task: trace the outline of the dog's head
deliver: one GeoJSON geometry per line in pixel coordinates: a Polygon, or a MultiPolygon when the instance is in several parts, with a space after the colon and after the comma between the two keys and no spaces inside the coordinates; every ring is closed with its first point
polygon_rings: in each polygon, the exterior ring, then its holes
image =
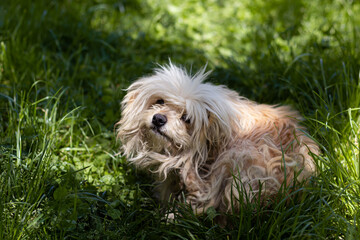
{"type": "Polygon", "coordinates": [[[202,81],[210,74],[204,68],[192,76],[183,69],[170,63],[169,65],[156,69],[153,75],[139,79],[129,87],[122,103],[122,117],[118,124],[118,138],[122,141],[124,153],[134,162],[139,158],[138,166],[144,163],[140,155],[144,156],[150,152],[168,156],[176,156],[187,155],[202,161],[208,157],[208,153],[211,149],[220,148],[231,140],[232,131],[240,126],[239,117],[239,113],[234,106],[240,96],[223,86],[216,86],[202,81]]]}

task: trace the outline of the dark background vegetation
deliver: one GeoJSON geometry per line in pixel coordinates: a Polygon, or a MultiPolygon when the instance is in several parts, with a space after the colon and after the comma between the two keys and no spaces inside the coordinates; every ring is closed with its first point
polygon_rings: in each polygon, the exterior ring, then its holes
{"type": "Polygon", "coordinates": [[[236,238],[240,239],[315,238],[359,238],[359,179],[360,165],[358,135],[360,91],[359,81],[360,25],[360,2],[348,0],[277,0],[209,1],[151,0],[99,0],[79,1],[38,0],[34,1],[0,1],[0,235],[1,239],[151,239],[165,238],[203,239],[236,238]],[[206,64],[213,72],[209,80],[216,84],[224,84],[253,100],[271,104],[288,104],[299,110],[305,118],[304,124],[321,146],[322,155],[316,158],[319,172],[310,185],[302,189],[303,195],[294,197],[290,202],[280,200],[268,209],[253,205],[244,206],[239,213],[232,214],[230,223],[223,229],[213,221],[218,213],[211,211],[206,216],[196,217],[185,205],[180,208],[181,215],[176,222],[166,222],[163,212],[151,195],[151,180],[142,173],[135,171],[118,152],[120,145],[115,139],[114,125],[121,117],[120,104],[126,87],[137,78],[150,73],[157,63],[166,64],[170,60],[195,72],[206,64]]]}

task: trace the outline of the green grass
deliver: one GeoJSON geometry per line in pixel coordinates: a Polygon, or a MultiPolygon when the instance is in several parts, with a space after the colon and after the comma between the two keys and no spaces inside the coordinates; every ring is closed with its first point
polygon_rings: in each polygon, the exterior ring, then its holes
{"type": "Polygon", "coordinates": [[[195,1],[145,0],[34,1],[4,0],[0,5],[0,239],[261,239],[360,239],[360,157],[359,153],[360,95],[360,2],[347,0],[317,1],[293,0],[195,1]],[[167,63],[169,58],[174,62],[196,70],[207,63],[213,73],[209,80],[217,84],[225,84],[247,97],[260,102],[290,104],[304,116],[308,132],[321,146],[321,156],[315,156],[319,174],[311,179],[311,183],[288,196],[280,194],[278,200],[268,206],[256,204],[243,204],[239,212],[230,215],[227,227],[217,225],[215,219],[218,214],[212,208],[206,216],[195,216],[187,205],[170,203],[169,211],[176,207],[180,215],[175,222],[164,220],[165,213],[152,196],[152,180],[126,163],[126,159],[118,153],[120,145],[115,139],[114,125],[121,116],[119,104],[125,93],[123,89],[138,77],[150,73],[157,63],[167,63]]]}

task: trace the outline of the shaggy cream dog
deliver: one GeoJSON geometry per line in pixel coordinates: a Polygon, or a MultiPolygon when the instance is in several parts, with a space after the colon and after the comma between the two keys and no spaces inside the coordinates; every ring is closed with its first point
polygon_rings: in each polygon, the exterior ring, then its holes
{"type": "Polygon", "coordinates": [[[162,201],[166,202],[172,197],[185,196],[186,202],[190,203],[197,213],[201,213],[212,207],[221,212],[228,212],[233,207],[238,210],[240,201],[231,201],[246,195],[248,199],[262,198],[277,193],[282,184],[289,184],[306,179],[316,170],[310,153],[317,154],[318,148],[314,141],[304,134],[304,129],[298,125],[299,114],[286,106],[273,106],[255,103],[241,96],[224,86],[217,86],[203,81],[210,74],[203,69],[191,77],[184,69],[171,64],[156,69],[152,76],[144,77],[136,81],[127,89],[127,93],[122,103],[122,117],[118,124],[117,135],[122,143],[123,152],[131,163],[154,174],[158,182],[157,190],[162,201]],[[244,194],[238,192],[240,185],[244,194]]]}

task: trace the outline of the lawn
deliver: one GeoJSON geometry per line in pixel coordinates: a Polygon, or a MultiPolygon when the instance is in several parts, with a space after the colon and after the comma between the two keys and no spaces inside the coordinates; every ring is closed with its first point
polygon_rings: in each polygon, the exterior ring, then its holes
{"type": "Polygon", "coordinates": [[[0,7],[0,239],[289,239],[360,239],[360,157],[359,152],[360,114],[360,2],[351,0],[226,0],[189,1],[173,0],[21,0],[2,0],[0,7]],[[114,124],[121,118],[120,104],[127,86],[141,76],[151,73],[157,63],[166,64],[170,58],[174,63],[183,65],[194,72],[206,64],[212,72],[209,81],[215,84],[224,84],[253,100],[269,104],[287,104],[300,111],[309,135],[319,143],[321,154],[314,157],[317,165],[317,175],[290,196],[282,194],[274,203],[266,207],[257,203],[244,205],[239,212],[229,214],[229,223],[223,228],[213,221],[218,214],[213,208],[204,216],[195,216],[187,205],[171,203],[169,209],[177,208],[179,215],[175,221],[166,221],[166,215],[152,195],[152,182],[150,177],[129,165],[119,150],[121,145],[115,138],[114,124]]]}

